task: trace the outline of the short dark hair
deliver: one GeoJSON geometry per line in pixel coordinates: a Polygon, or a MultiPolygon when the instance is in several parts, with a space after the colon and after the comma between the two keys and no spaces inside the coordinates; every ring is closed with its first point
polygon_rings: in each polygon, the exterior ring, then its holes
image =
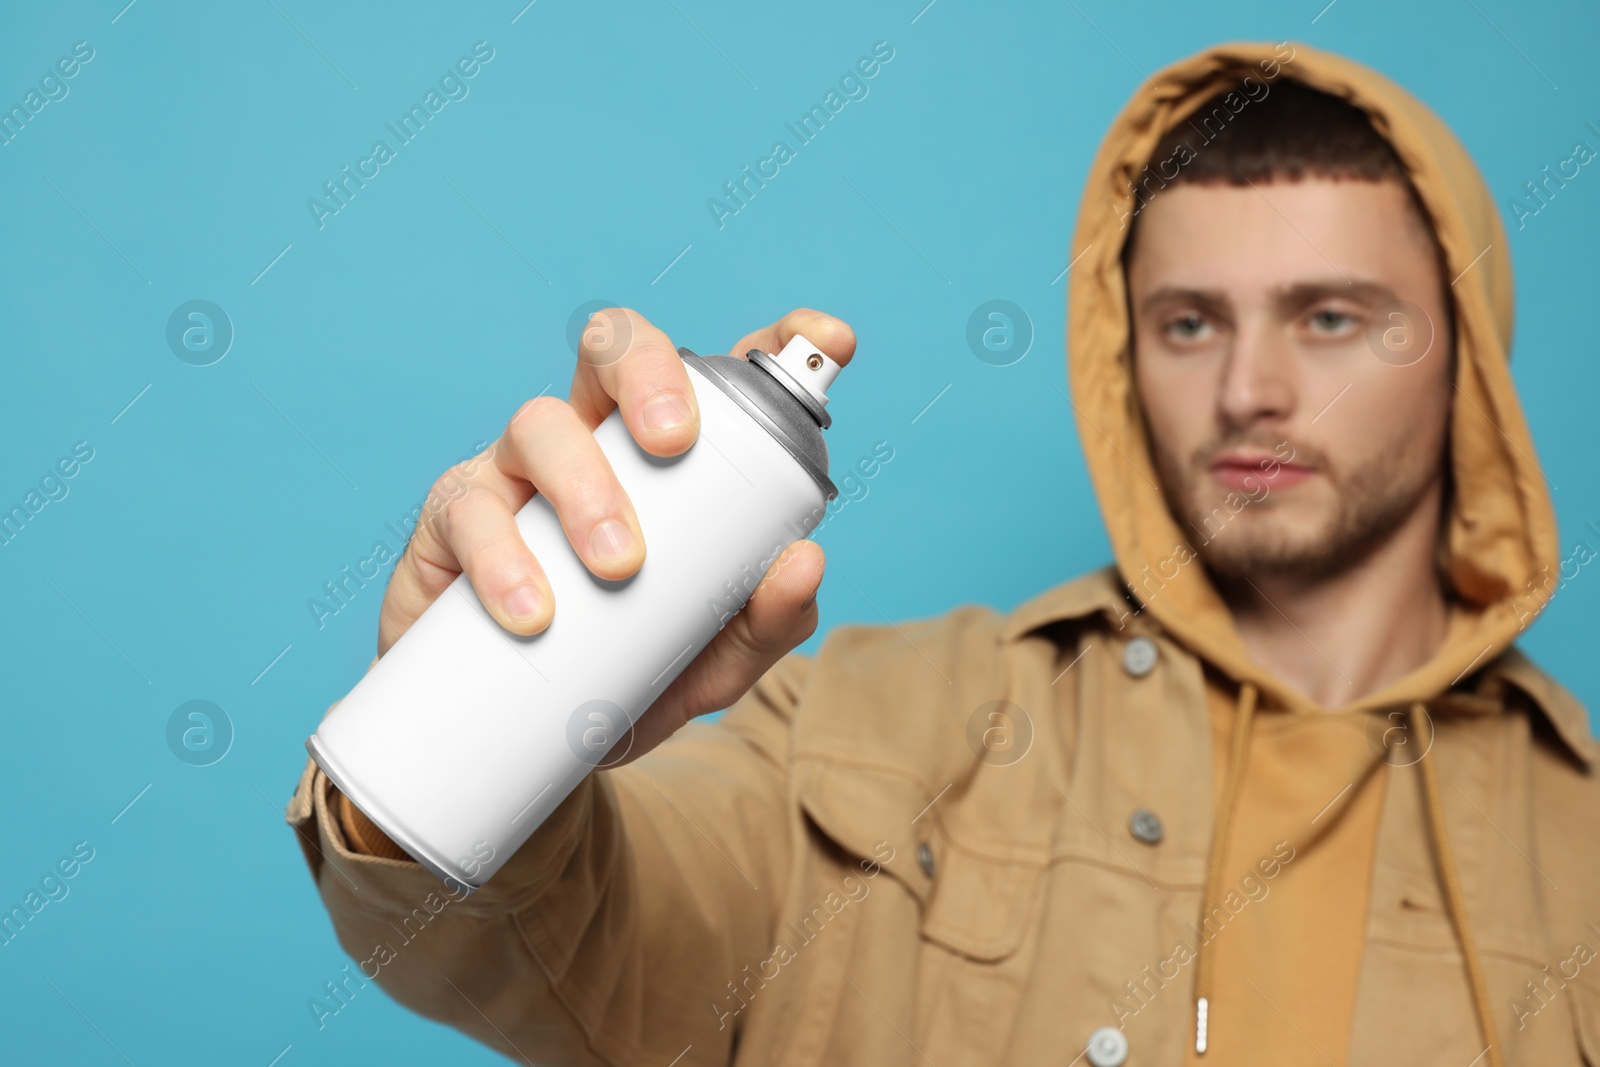
{"type": "MultiPolygon", "coordinates": [[[[1241,186],[1316,177],[1339,180],[1398,181],[1407,189],[1420,230],[1438,247],[1428,214],[1391,143],[1379,133],[1364,110],[1342,98],[1285,77],[1264,93],[1244,93],[1237,86],[1219,91],[1188,116],[1168,129],[1152,152],[1140,185],[1147,193],[1153,181],[1162,189],[1175,184],[1229,184],[1241,186]],[[1176,175],[1169,176],[1164,164],[1176,164],[1176,175]]],[[[1141,205],[1137,194],[1123,257],[1132,246],[1141,205]]]]}
{"type": "Polygon", "coordinates": [[[1233,88],[1216,94],[1184,120],[1167,131],[1151,158],[1169,159],[1184,142],[1196,157],[1179,171],[1176,181],[1245,183],[1278,180],[1296,181],[1306,176],[1377,181],[1388,179],[1408,181],[1404,166],[1389,141],[1377,132],[1364,111],[1347,100],[1286,78],[1257,100],[1250,101],[1233,88]],[[1230,95],[1244,105],[1235,110],[1223,102],[1230,95]]]}

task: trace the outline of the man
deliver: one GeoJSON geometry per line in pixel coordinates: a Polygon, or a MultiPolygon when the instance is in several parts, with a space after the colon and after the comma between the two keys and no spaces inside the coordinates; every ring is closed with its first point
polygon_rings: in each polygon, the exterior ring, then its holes
{"type": "MultiPolygon", "coordinates": [[[[531,1064],[1025,1064],[1600,1063],[1600,892],[1598,752],[1581,706],[1512,647],[1558,554],[1552,507],[1507,370],[1512,304],[1506,240],[1489,194],[1461,146],[1435,116],[1392,82],[1341,57],[1286,43],[1217,46],[1156,74],[1117,118],[1090,171],[1072,257],[1068,343],[1073,405],[1117,564],[1045,592],[1005,616],[970,604],[934,620],[836,629],[813,657],[789,652],[815,629],[821,550],[797,541],[743,611],[639,721],[632,764],[590,776],[483,890],[455,901],[308,765],[289,810],[342,943],[396,999],[531,1064]],[[716,724],[684,722],[733,703],[716,724]]],[[[694,441],[693,397],[667,337],[629,311],[634,343],[623,360],[580,359],[570,401],[530,401],[471,475],[442,479],[382,606],[380,655],[461,569],[505,627],[536,633],[560,608],[510,521],[534,485],[549,495],[577,552],[603,578],[633,573],[648,542],[587,431],[616,405],[644,448],[673,456],[694,441]]],[[[730,348],[775,350],[797,331],[845,363],[856,338],[838,319],[800,310],[730,348]]]]}

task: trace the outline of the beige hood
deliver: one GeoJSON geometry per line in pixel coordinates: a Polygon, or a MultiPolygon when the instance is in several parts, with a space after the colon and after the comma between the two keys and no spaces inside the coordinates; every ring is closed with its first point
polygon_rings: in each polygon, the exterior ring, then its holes
{"type": "MultiPolygon", "coordinates": [[[[1513,322],[1513,287],[1506,235],[1489,190],[1465,149],[1435,114],[1394,82],[1357,62],[1295,42],[1219,45],[1165,68],[1140,86],[1106,135],[1087,179],[1073,247],[1068,298],[1068,371],[1082,443],[1119,568],[1129,580],[1188,541],[1162,499],[1144,435],[1133,383],[1121,253],[1133,184],[1163,133],[1219,90],[1238,86],[1245,75],[1271,85],[1287,77],[1345,98],[1365,110],[1397,151],[1429,215],[1446,258],[1456,319],[1457,388],[1451,430],[1454,495],[1447,540],[1447,574],[1475,616],[1430,662],[1384,690],[1350,706],[1353,710],[1431,698],[1473,664],[1486,664],[1507,647],[1545,601],[1540,580],[1558,570],[1558,542],[1552,505],[1507,365],[1513,322]]],[[[1237,636],[1229,615],[1203,567],[1184,567],[1147,606],[1159,622],[1208,661],[1288,708],[1309,708],[1307,700],[1251,662],[1237,636]]]]}

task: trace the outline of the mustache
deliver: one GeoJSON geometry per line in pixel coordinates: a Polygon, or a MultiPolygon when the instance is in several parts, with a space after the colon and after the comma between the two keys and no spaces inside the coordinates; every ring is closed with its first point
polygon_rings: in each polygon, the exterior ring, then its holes
{"type": "Polygon", "coordinates": [[[1293,441],[1283,436],[1257,433],[1232,434],[1206,442],[1196,449],[1191,456],[1191,464],[1198,469],[1208,469],[1220,454],[1238,449],[1248,449],[1268,452],[1279,464],[1290,464],[1316,470],[1326,470],[1328,465],[1321,451],[1303,443],[1293,441]]]}

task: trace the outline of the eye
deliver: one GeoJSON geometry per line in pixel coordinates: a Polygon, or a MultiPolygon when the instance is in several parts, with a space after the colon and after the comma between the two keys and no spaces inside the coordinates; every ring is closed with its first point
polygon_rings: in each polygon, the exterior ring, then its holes
{"type": "Polygon", "coordinates": [[[1357,322],[1356,316],[1335,308],[1321,308],[1311,313],[1307,320],[1313,333],[1324,336],[1338,336],[1349,332],[1357,322]]]}
{"type": "Polygon", "coordinates": [[[1201,314],[1191,312],[1174,317],[1166,322],[1163,329],[1167,337],[1180,342],[1189,342],[1205,339],[1211,326],[1201,314]]]}

